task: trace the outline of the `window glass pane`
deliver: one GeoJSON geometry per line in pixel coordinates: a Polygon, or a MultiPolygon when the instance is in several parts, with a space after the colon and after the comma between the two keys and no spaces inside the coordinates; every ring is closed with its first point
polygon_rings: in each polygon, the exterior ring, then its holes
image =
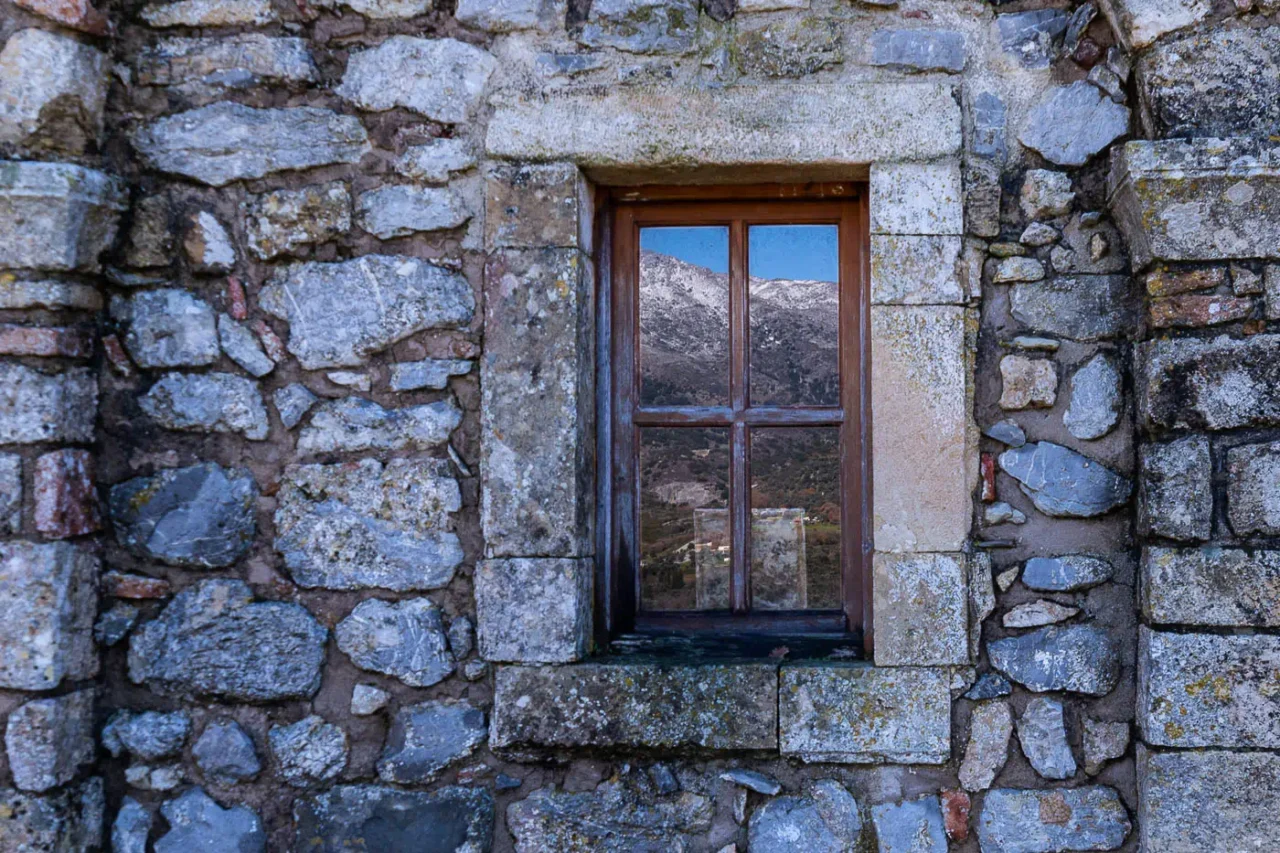
{"type": "Polygon", "coordinates": [[[700,226],[696,227],[647,227],[640,230],[639,292],[640,400],[641,405],[728,405],[729,329],[729,232],[726,226],[700,226]]]}
{"type": "Polygon", "coordinates": [[[726,609],[729,605],[730,542],[727,515],[729,480],[729,430],[724,428],[645,428],[640,430],[640,548],[641,610],[689,610],[726,609]]]}
{"type": "Polygon", "coordinates": [[[839,294],[838,229],[837,225],[758,225],[749,227],[750,400],[753,405],[839,406],[839,294]]]}
{"type": "Polygon", "coordinates": [[[752,507],[751,566],[752,608],[756,610],[787,609],[832,609],[841,607],[841,510],[839,432],[837,427],[752,428],[751,433],[751,503],[752,507]]]}

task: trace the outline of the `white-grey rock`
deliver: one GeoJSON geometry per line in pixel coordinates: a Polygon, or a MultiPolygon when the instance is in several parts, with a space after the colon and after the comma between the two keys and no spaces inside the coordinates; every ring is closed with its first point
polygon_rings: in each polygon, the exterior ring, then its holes
{"type": "Polygon", "coordinates": [[[174,92],[190,97],[215,97],[227,91],[246,89],[265,84],[301,85],[316,82],[319,73],[304,38],[272,37],[256,33],[246,33],[215,38],[166,38],[140,52],[135,63],[138,85],[171,87],[174,92]]]}
{"type": "Polygon", "coordinates": [[[479,102],[490,76],[497,66],[496,60],[484,50],[454,39],[427,39],[396,35],[388,38],[376,47],[351,54],[341,85],[335,90],[338,95],[365,110],[382,111],[402,106],[441,123],[464,123],[479,102]]]}
{"type": "Polygon", "coordinates": [[[897,803],[886,803],[872,807],[871,814],[876,833],[877,853],[946,853],[948,846],[944,828],[940,801],[937,796],[927,796],[919,799],[897,803]]]}
{"type": "Polygon", "coordinates": [[[192,754],[202,773],[222,784],[231,784],[255,777],[262,768],[252,740],[239,724],[232,720],[221,720],[208,724],[192,748],[192,754]]]}
{"type": "Polygon", "coordinates": [[[319,0],[311,5],[323,8],[334,8],[342,6],[362,16],[377,20],[407,19],[425,14],[433,9],[431,0],[319,0]]]}
{"type": "Polygon", "coordinates": [[[95,271],[99,269],[98,256],[113,243],[120,215],[127,207],[127,193],[123,181],[102,172],[67,163],[0,161],[0,261],[7,269],[34,269],[95,271]]]}
{"type": "Polygon", "coordinates": [[[1280,534],[1280,441],[1239,446],[1228,450],[1226,464],[1228,480],[1227,499],[1228,518],[1232,529],[1237,536],[1246,537],[1251,535],[1272,536],[1280,534]]]}
{"type": "Polygon", "coordinates": [[[21,790],[41,792],[72,781],[81,766],[94,760],[93,716],[94,692],[90,689],[52,698],[30,700],[13,710],[8,717],[5,729],[5,747],[15,786],[21,790]]]}
{"type": "Polygon", "coordinates": [[[1006,502],[999,501],[984,507],[983,520],[988,525],[994,525],[1008,523],[1019,525],[1026,523],[1026,515],[1006,502]]]}
{"type": "Polygon", "coordinates": [[[1033,602],[1029,602],[1015,606],[1002,617],[1002,624],[1008,628],[1029,628],[1055,624],[1071,618],[1080,612],[1078,608],[1062,605],[1046,599],[1040,599],[1033,602]]]}
{"type": "Polygon", "coordinates": [[[53,310],[66,309],[98,312],[104,302],[99,291],[95,286],[71,282],[16,280],[10,281],[0,288],[0,309],[15,309],[41,308],[53,310]]]}
{"type": "Polygon", "coordinates": [[[601,0],[592,3],[587,22],[579,39],[582,44],[593,47],[612,47],[625,52],[641,54],[679,54],[689,52],[696,32],[699,12],[696,4],[690,0],[601,0]]]}
{"type": "Polygon", "coordinates": [[[1081,166],[1128,131],[1130,113],[1127,107],[1116,103],[1086,81],[1079,80],[1066,86],[1055,88],[1032,110],[1019,139],[1024,145],[1038,152],[1052,163],[1065,166],[1081,166]]]}
{"type": "Polygon", "coordinates": [[[325,375],[329,382],[339,386],[367,393],[372,389],[372,378],[366,373],[355,371],[329,371],[325,375]]]}
{"type": "Polygon", "coordinates": [[[137,760],[148,762],[177,755],[185,744],[191,725],[190,715],[184,711],[169,712],[121,710],[112,715],[102,733],[103,746],[116,758],[127,752],[137,760]]]}
{"type": "Polygon", "coordinates": [[[1030,281],[1039,281],[1045,277],[1044,266],[1034,258],[1024,257],[1009,257],[1000,261],[992,278],[992,282],[996,284],[1030,281]]]}
{"type": "Polygon", "coordinates": [[[363,684],[356,684],[353,688],[350,706],[350,713],[355,716],[370,716],[378,712],[388,704],[391,698],[390,694],[386,691],[373,685],[363,684]]]}
{"type": "Polygon", "coordinates": [[[532,663],[561,663],[582,659],[588,649],[592,623],[592,587],[590,561],[565,558],[514,558],[481,561],[476,568],[474,579],[480,653],[486,660],[532,663]]]}
{"type": "Polygon", "coordinates": [[[146,853],[147,840],[150,833],[153,820],[151,813],[134,798],[125,796],[112,826],[111,839],[113,853],[146,853]]]}
{"type": "Polygon", "coordinates": [[[106,95],[108,59],[101,51],[85,43],[38,28],[13,31],[0,51],[0,79],[5,83],[0,89],[0,143],[53,149],[64,154],[82,154],[95,148],[102,131],[106,95]]]}
{"type": "Polygon", "coordinates": [[[477,160],[470,144],[465,139],[453,138],[439,138],[420,144],[407,147],[394,164],[395,171],[402,176],[426,184],[446,184],[452,173],[466,170],[476,165],[477,160]]]}
{"type": "Polygon", "coordinates": [[[808,785],[805,796],[779,797],[768,801],[754,812],[748,825],[748,845],[752,853],[785,853],[801,849],[815,853],[836,853],[856,849],[862,838],[863,823],[858,804],[852,795],[836,780],[824,779],[808,785]]]}
{"type": "Polygon", "coordinates": [[[44,442],[65,442],[88,443],[94,440],[97,399],[97,380],[87,368],[73,368],[62,373],[48,374],[13,362],[0,364],[0,444],[30,444],[44,442]]]}
{"type": "Polygon", "coordinates": [[[451,229],[465,224],[471,217],[471,213],[457,194],[446,188],[395,185],[382,187],[362,194],[357,198],[357,223],[366,231],[384,240],[408,235],[413,233],[451,229]]]}
{"type": "Polygon", "coordinates": [[[1120,676],[1120,650],[1115,640],[1104,630],[1093,625],[1047,626],[1019,636],[1008,637],[988,643],[988,653],[993,667],[1007,675],[1010,679],[1034,692],[1070,691],[1101,697],[1115,688],[1120,676]]]}
{"type": "Polygon", "coordinates": [[[1070,175],[1062,172],[1047,170],[1028,170],[1024,176],[1020,197],[1020,203],[1023,211],[1031,220],[1036,220],[1060,216],[1068,213],[1075,198],[1070,175]]]}
{"type": "Polygon", "coordinates": [[[1098,439],[1106,435],[1117,423],[1123,404],[1122,377],[1114,362],[1105,355],[1097,354],[1073,374],[1070,380],[1070,403],[1063,417],[1064,424],[1074,437],[1084,440],[1098,439]]]}
{"type": "Polygon", "coordinates": [[[996,21],[1003,51],[1016,57],[1022,66],[1029,68],[1046,68],[1057,58],[1070,22],[1067,14],[1057,8],[998,15],[996,21]]]}
{"type": "Polygon", "coordinates": [[[128,325],[123,340],[125,348],[136,363],[145,368],[210,365],[216,361],[220,352],[214,311],[205,301],[182,289],[164,288],[114,297],[111,302],[111,315],[115,321],[128,325]]]}
{"type": "Polygon", "coordinates": [[[1213,473],[1209,439],[1202,434],[1189,436],[1171,442],[1146,444],[1140,449],[1141,475],[1139,483],[1139,527],[1143,532],[1183,541],[1207,541],[1212,537],[1213,499],[1212,479],[1213,473]]]}
{"type": "Polygon", "coordinates": [[[1063,703],[1044,697],[1037,697],[1030,700],[1017,723],[1018,736],[1024,753],[1035,770],[1044,778],[1057,780],[1068,779],[1075,774],[1077,767],[1067,739],[1063,703]]]}
{"type": "Polygon", "coordinates": [[[970,736],[959,771],[959,781],[964,789],[971,792],[981,791],[988,788],[1007,761],[1009,741],[1013,731],[1013,717],[1008,705],[1001,701],[981,702],[975,706],[970,717],[970,736]]]}
{"type": "Polygon", "coordinates": [[[249,250],[260,259],[267,260],[282,254],[294,254],[301,247],[324,242],[347,232],[351,226],[351,199],[345,183],[340,180],[322,184],[306,186],[296,189],[283,189],[249,197],[241,206],[249,250]]]}
{"type": "Polygon", "coordinates": [[[415,449],[431,449],[446,441],[461,421],[461,412],[452,400],[444,400],[425,405],[388,410],[368,400],[352,397],[321,405],[299,435],[297,450],[301,454],[347,451],[415,449]]]}
{"type": "Polygon", "coordinates": [[[1022,578],[1023,583],[1033,590],[1052,592],[1066,592],[1083,590],[1110,580],[1114,574],[1114,567],[1107,561],[1097,557],[1077,554],[1054,557],[1036,557],[1028,560],[1022,578]]]}
{"type": "Polygon", "coordinates": [[[154,843],[155,853],[191,853],[195,851],[226,851],[230,853],[263,853],[266,849],[266,837],[259,816],[245,805],[223,809],[201,789],[197,787],[162,805],[160,811],[170,825],[169,831],[154,843]]]}
{"type": "Polygon", "coordinates": [[[219,342],[224,353],[238,365],[254,376],[259,378],[268,374],[275,368],[275,364],[264,352],[260,341],[254,333],[225,313],[219,313],[217,321],[217,326],[219,342]]]}
{"type": "Polygon", "coordinates": [[[291,429],[295,427],[312,407],[319,401],[318,397],[307,388],[299,383],[292,383],[284,387],[276,390],[273,394],[273,400],[282,422],[286,428],[291,429]]]}
{"type": "Polygon", "coordinates": [[[983,853],[1053,853],[1066,850],[1115,850],[1120,848],[1132,827],[1125,807],[1116,791],[1106,785],[1070,789],[1058,788],[1047,790],[995,789],[986,793],[976,829],[983,853]]]}
{"type": "Polygon", "coordinates": [[[408,391],[425,389],[441,390],[447,387],[449,377],[467,375],[471,371],[473,364],[472,360],[456,359],[426,359],[421,361],[396,363],[391,366],[390,377],[390,388],[395,391],[408,391]]]}
{"type": "Polygon", "coordinates": [[[471,617],[461,614],[450,621],[447,634],[450,652],[455,661],[461,661],[469,655],[475,646],[475,627],[471,617]]]}
{"type": "Polygon", "coordinates": [[[1056,242],[1061,236],[1059,231],[1052,226],[1041,222],[1032,222],[1026,227],[1018,241],[1024,245],[1035,247],[1042,247],[1056,242]]]}
{"type": "Polygon", "coordinates": [[[486,741],[488,733],[484,712],[465,701],[427,701],[404,707],[396,715],[387,736],[387,741],[377,765],[379,777],[384,782],[420,784],[430,781],[449,764],[469,754],[486,741]]]}
{"type": "Polygon", "coordinates": [[[1100,4],[1123,43],[1133,50],[1138,50],[1153,44],[1162,36],[1193,25],[1207,17],[1213,8],[1212,0],[1103,0],[1100,4]]]}
{"type": "Polygon", "coordinates": [[[361,669],[391,675],[412,686],[419,687],[431,686],[448,677],[456,667],[450,655],[441,610],[428,598],[403,600],[394,604],[375,599],[360,602],[335,628],[338,647],[361,669]]]}
{"type": "Polygon", "coordinates": [[[1124,721],[1116,722],[1100,721],[1084,716],[1082,739],[1085,772],[1091,776],[1098,775],[1107,762],[1122,757],[1127,751],[1130,738],[1130,724],[1124,721]]]}
{"type": "Polygon", "coordinates": [[[64,542],[40,544],[14,540],[0,543],[0,687],[21,690],[50,690],[66,679],[75,681],[94,676],[98,669],[98,658],[93,646],[92,630],[100,561],[92,551],[64,542]]]}
{"type": "Polygon", "coordinates": [[[202,210],[195,213],[191,218],[184,241],[184,246],[193,269],[199,273],[217,274],[229,272],[234,266],[236,261],[236,253],[232,239],[220,221],[210,212],[202,210]]]}
{"type": "Polygon", "coordinates": [[[222,373],[194,374],[169,373],[160,379],[139,401],[140,408],[164,427],[178,431],[238,433],[252,440],[265,440],[269,429],[266,410],[257,384],[243,377],[222,373]]]}
{"type": "Polygon", "coordinates": [[[497,33],[544,28],[562,21],[565,15],[565,4],[557,0],[460,0],[455,11],[455,18],[464,25],[497,33]]]}
{"type": "Polygon", "coordinates": [[[176,2],[164,2],[152,3],[141,9],[140,16],[150,26],[162,28],[180,26],[194,27],[247,25],[253,26],[271,23],[279,20],[278,14],[269,0],[176,0],[176,2]]]}
{"type": "Polygon", "coordinates": [[[743,768],[735,768],[721,773],[719,778],[766,796],[775,796],[782,791],[782,786],[776,779],[761,773],[743,768]]]}
{"type": "Polygon", "coordinates": [[[268,739],[272,753],[278,765],[280,774],[291,786],[304,787],[329,781],[337,777],[346,766],[349,752],[346,731],[316,715],[311,715],[291,725],[273,726],[268,730],[268,739]]]}

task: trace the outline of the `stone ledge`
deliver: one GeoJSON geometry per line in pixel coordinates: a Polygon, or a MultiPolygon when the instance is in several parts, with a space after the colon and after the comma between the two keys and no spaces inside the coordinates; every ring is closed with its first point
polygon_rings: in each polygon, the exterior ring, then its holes
{"type": "Polygon", "coordinates": [[[1137,752],[1139,849],[1156,853],[1198,853],[1222,849],[1223,840],[1230,839],[1231,851],[1275,849],[1275,804],[1280,798],[1280,757],[1275,754],[1207,751],[1151,752],[1139,745],[1137,752]]]}

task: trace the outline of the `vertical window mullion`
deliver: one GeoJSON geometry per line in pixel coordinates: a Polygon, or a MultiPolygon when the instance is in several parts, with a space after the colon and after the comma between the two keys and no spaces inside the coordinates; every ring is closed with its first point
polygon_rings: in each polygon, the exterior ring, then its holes
{"type": "Polygon", "coordinates": [[[730,224],[730,392],[734,423],[731,433],[730,529],[731,551],[730,607],[734,613],[745,613],[750,611],[750,529],[748,465],[749,461],[749,438],[743,415],[748,405],[749,373],[747,254],[746,223],[736,218],[730,224]]]}

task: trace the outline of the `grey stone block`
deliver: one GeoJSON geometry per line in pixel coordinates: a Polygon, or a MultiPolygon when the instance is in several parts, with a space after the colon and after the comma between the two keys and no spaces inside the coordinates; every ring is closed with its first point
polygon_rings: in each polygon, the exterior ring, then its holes
{"type": "Polygon", "coordinates": [[[113,822],[111,835],[112,853],[146,853],[147,843],[153,820],[151,813],[135,799],[129,796],[125,796],[113,822]]]}
{"type": "Polygon", "coordinates": [[[9,713],[5,728],[5,747],[15,786],[25,791],[42,792],[71,781],[81,766],[92,761],[95,756],[93,727],[94,691],[89,689],[53,698],[30,700],[9,713]]]}
{"type": "Polygon", "coordinates": [[[224,373],[189,374],[169,373],[156,382],[140,400],[139,405],[143,412],[166,428],[178,431],[208,433],[238,433],[251,440],[261,441],[267,438],[269,428],[266,411],[258,385],[253,381],[237,375],[224,373]]]}
{"type": "Polygon", "coordinates": [[[354,53],[349,60],[341,83],[335,90],[338,95],[365,110],[377,112],[402,107],[443,123],[454,124],[464,122],[478,105],[488,80],[498,65],[494,57],[480,48],[451,38],[427,39],[396,35],[383,40],[378,46],[354,53]]]}
{"type": "Polygon", "coordinates": [[[451,398],[429,404],[388,410],[369,400],[357,397],[349,397],[319,405],[308,424],[301,431],[296,445],[300,455],[339,452],[355,452],[371,450],[432,449],[446,442],[462,420],[462,413],[451,398]]]}
{"type": "Polygon", "coordinates": [[[299,383],[292,383],[273,392],[273,400],[283,425],[288,429],[293,429],[320,399],[307,388],[299,383]]]}
{"type": "Polygon", "coordinates": [[[239,366],[255,377],[260,378],[270,373],[275,367],[274,361],[266,355],[257,336],[245,326],[237,322],[225,313],[220,313],[217,320],[217,327],[219,342],[224,353],[239,366]]]}
{"type": "Polygon", "coordinates": [[[875,554],[873,558],[875,661],[878,666],[923,666],[962,665],[969,662],[967,611],[967,561],[963,554],[875,554]]]}
{"type": "Polygon", "coordinates": [[[983,157],[1003,158],[1007,152],[1006,130],[1007,118],[1007,107],[999,95],[993,92],[980,92],[972,102],[973,133],[972,146],[973,153],[983,157]]]}
{"type": "Polygon", "coordinates": [[[1064,447],[1048,442],[1032,443],[1016,448],[1011,448],[999,455],[1000,468],[1018,481],[1021,489],[1042,513],[1055,517],[1092,517],[1104,514],[1126,503],[1132,490],[1132,482],[1098,462],[1064,447]]]}
{"type": "Polygon", "coordinates": [[[804,796],[785,796],[769,800],[752,813],[748,829],[748,846],[753,853],[787,853],[800,849],[814,853],[840,853],[857,848],[862,838],[863,822],[856,799],[839,783],[831,778],[812,782],[804,796]]]}
{"type": "Polygon", "coordinates": [[[1152,341],[1139,345],[1138,400],[1142,418],[1153,427],[1219,430],[1250,426],[1272,426],[1280,424],[1280,335],[1258,335],[1249,338],[1235,339],[1223,336],[1213,339],[1182,338],[1152,341]]]}
{"type": "Polygon", "coordinates": [[[284,254],[291,254],[308,245],[325,242],[350,230],[351,224],[351,198],[345,184],[339,180],[328,183],[280,190],[248,197],[239,207],[244,220],[248,249],[259,258],[265,260],[284,254]]]}
{"type": "Polygon", "coordinates": [[[3,104],[0,108],[0,143],[70,155],[81,155],[96,148],[102,131],[107,82],[108,57],[88,44],[38,28],[26,28],[9,35],[0,54],[0,73],[7,81],[3,104]]]}
{"type": "Polygon", "coordinates": [[[364,230],[383,240],[406,236],[416,233],[453,229],[465,224],[473,214],[461,197],[448,188],[394,185],[381,187],[361,194],[356,200],[357,224],[364,230]]]}
{"type": "Polygon", "coordinates": [[[988,652],[992,665],[1014,681],[1034,692],[1072,691],[1097,696],[1108,694],[1118,684],[1120,673],[1120,659],[1118,645],[1103,629],[1088,625],[1049,626],[1026,634],[993,641],[988,644],[988,652]]]}
{"type": "Polygon", "coordinates": [[[1132,331],[1137,321],[1135,292],[1128,276],[1118,275],[1099,276],[1076,275],[1018,284],[1011,289],[1011,312],[1016,320],[1035,332],[1085,341],[1103,340],[1124,336],[1132,331]]]}
{"type": "Polygon", "coordinates": [[[240,853],[263,853],[266,849],[266,835],[258,815],[246,806],[222,807],[197,786],[177,798],[166,802],[159,809],[170,825],[169,831],[155,842],[154,853],[188,853],[193,850],[210,849],[223,849],[240,853]]]}
{"type": "Polygon", "coordinates": [[[474,577],[477,623],[480,656],[486,660],[521,663],[560,663],[578,660],[586,655],[591,641],[593,608],[592,591],[593,562],[585,559],[515,558],[483,561],[477,565],[474,577]]]}
{"type": "Polygon", "coordinates": [[[1035,697],[1028,702],[1024,711],[1017,721],[1017,732],[1022,751],[1038,774],[1047,779],[1059,780],[1072,778],[1077,768],[1067,737],[1063,705],[1059,701],[1043,697],[1035,697]]]}
{"type": "Polygon", "coordinates": [[[1207,750],[1197,751],[1153,752],[1139,746],[1137,763],[1138,785],[1138,820],[1140,849],[1165,853],[1201,853],[1234,850],[1268,850],[1275,842],[1274,805],[1280,793],[1280,756],[1270,753],[1207,750]]]}
{"type": "Polygon", "coordinates": [[[698,5],[691,0],[674,0],[668,3],[657,0],[603,0],[592,4],[588,19],[580,37],[582,44],[592,47],[612,47],[629,53],[644,54],[681,54],[690,51],[697,33],[698,5]]]}
{"type": "Polygon", "coordinates": [[[36,852],[66,853],[95,849],[101,844],[104,813],[103,783],[101,778],[92,778],[79,785],[45,796],[24,793],[11,788],[0,789],[0,810],[9,816],[0,821],[0,849],[19,853],[36,852]]]}
{"type": "Polygon", "coordinates": [[[293,86],[315,82],[320,75],[304,39],[270,37],[256,32],[215,38],[166,38],[140,51],[134,63],[137,73],[136,82],[143,86],[162,86],[193,99],[215,97],[225,92],[246,89],[266,84],[293,86]]]}
{"type": "Polygon", "coordinates": [[[1022,144],[1038,152],[1052,163],[1065,166],[1081,166],[1128,132],[1130,113],[1128,107],[1115,103],[1087,81],[1077,80],[1071,84],[1053,89],[1033,108],[1019,137],[1022,144]]]}
{"type": "Polygon", "coordinates": [[[1115,850],[1122,846],[1132,827],[1127,811],[1115,789],[1104,786],[1091,786],[1083,788],[1044,790],[994,789],[986,793],[977,824],[977,833],[983,853],[1056,853],[1060,851],[1115,850]]]}
{"type": "Polygon", "coordinates": [[[1248,550],[1212,547],[1179,549],[1150,547],[1143,552],[1143,581],[1141,592],[1143,614],[1153,623],[1216,626],[1280,627],[1280,598],[1274,592],[1280,588],[1280,551],[1258,549],[1248,550]]]}
{"type": "Polygon", "coordinates": [[[1192,436],[1169,443],[1144,445],[1140,450],[1141,472],[1139,491],[1139,528],[1148,534],[1184,541],[1208,541],[1212,534],[1213,494],[1211,485],[1212,469],[1209,441],[1205,436],[1192,436]]]}
{"type": "Polygon", "coordinates": [[[1227,451],[1227,471],[1228,479],[1227,502],[1228,518],[1235,535],[1245,537],[1252,535],[1273,536],[1280,534],[1280,442],[1239,446],[1227,451]]]}
{"type": "Polygon", "coordinates": [[[191,727],[190,715],[184,711],[169,712],[120,710],[115,713],[104,728],[102,734],[103,744],[114,757],[119,757],[126,751],[134,758],[144,762],[151,762],[178,754],[184,745],[191,727]]]}
{"type": "Polygon", "coordinates": [[[437,683],[448,677],[456,667],[449,652],[441,610],[428,598],[419,598],[392,603],[379,600],[367,600],[360,603],[336,626],[335,633],[338,646],[360,669],[391,675],[414,687],[426,687],[437,683]]]}
{"type": "Polygon", "coordinates": [[[299,798],[294,801],[293,814],[297,829],[293,849],[294,853],[337,853],[369,844],[372,838],[386,850],[428,850],[443,843],[453,846],[445,849],[470,849],[482,853],[491,849],[495,811],[491,792],[482,788],[450,786],[427,792],[369,785],[340,785],[322,793],[299,798]]]}
{"type": "MultiPolygon", "coordinates": [[[[409,146],[393,165],[397,173],[418,182],[428,184],[446,184],[452,173],[464,171],[476,165],[476,157],[468,140],[453,138],[435,138],[418,145],[409,146]]],[[[528,0],[511,0],[516,3],[522,3],[528,0]]],[[[482,4],[490,0],[477,0],[482,4]]]]}
{"type": "Polygon", "coordinates": [[[50,374],[12,362],[0,363],[0,444],[31,444],[47,442],[91,443],[94,439],[98,394],[96,377],[88,368],[73,368],[61,373],[50,374]]]}
{"type": "Polygon", "coordinates": [[[447,766],[475,751],[488,738],[484,712],[464,701],[430,701],[400,708],[393,720],[377,768],[379,777],[384,783],[423,784],[433,780],[447,766]]]}
{"type": "Polygon", "coordinates": [[[872,807],[871,814],[876,833],[877,853],[946,853],[948,847],[940,802],[937,796],[927,796],[915,800],[883,804],[872,807]]]}
{"type": "Polygon", "coordinates": [[[1103,437],[1116,425],[1123,407],[1122,377],[1114,362],[1106,356],[1100,354],[1093,357],[1073,374],[1070,380],[1070,403],[1063,417],[1064,424],[1074,437],[1084,440],[1093,440],[1103,437]]]}
{"type": "Polygon", "coordinates": [[[268,730],[268,743],[281,775],[291,786],[304,787],[331,781],[345,769],[349,752],[347,734],[341,727],[326,722],[322,717],[313,714],[293,724],[273,726],[268,730]]]}
{"type": "Polygon", "coordinates": [[[455,18],[464,25],[497,33],[531,29],[544,29],[563,21],[565,12],[563,0],[460,0],[455,13],[455,18]]]}
{"type": "Polygon", "coordinates": [[[587,207],[585,180],[576,165],[566,163],[522,164],[495,164],[486,171],[485,246],[490,250],[500,248],[587,248],[589,241],[583,239],[583,228],[589,228],[590,213],[587,207]]]}
{"type": "Polygon", "coordinates": [[[252,738],[233,720],[221,720],[208,724],[192,748],[192,755],[201,772],[220,784],[227,785],[255,777],[262,769],[252,738]]]}
{"type": "Polygon", "coordinates": [[[114,297],[111,304],[111,318],[128,326],[122,341],[129,354],[138,365],[147,368],[211,365],[219,358],[220,351],[214,312],[208,304],[185,290],[166,288],[135,293],[127,297],[114,297]]]}
{"type": "Polygon", "coordinates": [[[114,240],[120,214],[127,208],[127,196],[123,182],[102,172],[66,163],[7,161],[0,165],[0,267],[11,269],[39,269],[92,272],[99,269],[98,257],[114,240]]]}
{"type": "Polygon", "coordinates": [[[914,71],[943,71],[953,73],[960,73],[966,64],[967,56],[964,34],[958,31],[914,29],[900,30],[877,30],[871,38],[872,57],[870,65],[886,66],[914,71]]]}
{"type": "Polygon", "coordinates": [[[400,392],[425,389],[434,390],[441,390],[447,387],[449,378],[470,374],[474,361],[462,359],[426,359],[421,361],[398,363],[391,366],[389,383],[391,390],[400,392]]]}
{"type": "Polygon", "coordinates": [[[94,676],[99,664],[92,637],[100,562],[94,553],[65,542],[39,544],[10,540],[0,545],[0,687],[23,690],[48,690],[56,687],[65,679],[73,681],[94,676]]]}
{"type": "Polygon", "coordinates": [[[874,304],[964,304],[967,300],[957,273],[962,247],[962,239],[956,236],[901,235],[876,235],[871,237],[871,297],[874,304]]]}
{"type": "Polygon", "coordinates": [[[1033,11],[998,15],[996,21],[1002,49],[1017,58],[1021,65],[1028,68],[1046,68],[1056,59],[1069,23],[1069,16],[1060,9],[1045,9],[1033,11]]]}

